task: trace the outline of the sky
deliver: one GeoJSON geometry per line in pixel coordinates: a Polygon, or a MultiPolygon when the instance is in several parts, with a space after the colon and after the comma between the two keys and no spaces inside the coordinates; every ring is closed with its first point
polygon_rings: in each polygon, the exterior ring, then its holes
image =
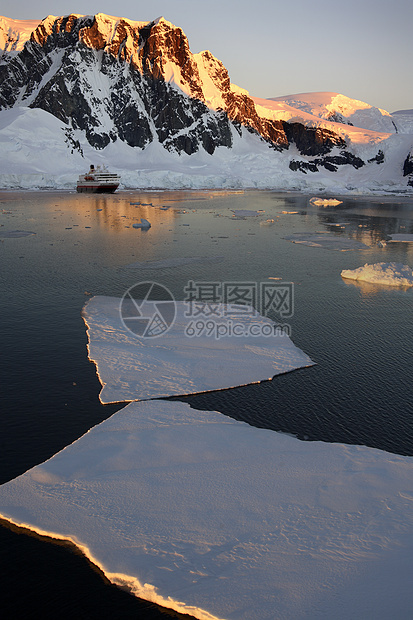
{"type": "Polygon", "coordinates": [[[196,53],[207,49],[225,65],[233,83],[248,90],[252,96],[267,98],[306,92],[330,91],[337,92],[391,112],[398,110],[413,108],[413,82],[411,76],[411,63],[413,56],[413,0],[294,0],[256,0],[252,2],[245,0],[153,0],[149,2],[121,0],[114,4],[107,0],[36,0],[0,0],[0,15],[16,19],[42,19],[50,14],[58,16],[72,13],[85,14],[105,13],[138,21],[151,21],[161,16],[182,29],[188,38],[191,51],[196,53]]]}

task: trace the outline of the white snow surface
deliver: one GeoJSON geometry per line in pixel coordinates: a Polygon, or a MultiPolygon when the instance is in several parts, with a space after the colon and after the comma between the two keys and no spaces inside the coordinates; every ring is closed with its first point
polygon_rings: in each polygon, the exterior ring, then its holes
{"type": "MultiPolygon", "coordinates": [[[[132,148],[119,139],[98,152],[89,145],[81,132],[73,130],[45,110],[17,107],[0,111],[0,157],[2,164],[0,175],[0,187],[7,189],[62,189],[75,190],[78,174],[91,164],[107,166],[110,170],[121,175],[120,189],[133,188],[189,189],[194,188],[266,188],[342,194],[382,193],[388,191],[408,191],[406,178],[402,176],[403,162],[413,146],[413,135],[397,134],[387,135],[370,132],[366,145],[360,142],[356,149],[358,155],[368,158],[377,155],[377,142],[390,159],[382,164],[370,163],[358,170],[349,165],[343,166],[335,173],[320,168],[319,172],[306,174],[290,171],[289,162],[300,157],[293,147],[280,153],[269,148],[261,139],[245,130],[241,136],[233,130],[233,148],[219,147],[212,156],[202,149],[190,156],[168,152],[156,140],[144,149],[132,148]],[[83,153],[73,147],[73,140],[78,140],[83,153]]],[[[337,127],[346,127],[336,123],[337,127]]]]}
{"type": "Polygon", "coordinates": [[[41,20],[17,20],[1,16],[0,17],[0,59],[3,51],[9,54],[17,53],[22,50],[25,44],[30,38],[31,34],[39,24],[41,20]]]}
{"type": "MultiPolygon", "coordinates": [[[[334,130],[351,140],[356,154],[367,160],[376,156],[379,147],[385,154],[386,160],[384,164],[370,163],[357,170],[350,165],[341,166],[337,172],[330,172],[321,167],[318,172],[305,174],[289,169],[290,160],[303,158],[294,147],[282,152],[275,151],[256,136],[243,129],[242,136],[233,130],[233,148],[218,147],[212,156],[201,149],[192,155],[169,152],[155,140],[144,149],[134,148],[119,140],[99,151],[92,148],[79,130],[73,130],[44,110],[23,107],[0,111],[0,157],[2,164],[0,175],[0,187],[6,189],[62,189],[75,190],[78,174],[91,164],[104,166],[121,175],[120,189],[135,188],[187,189],[238,188],[279,189],[342,194],[357,194],[382,193],[388,191],[409,191],[406,178],[402,176],[403,164],[413,145],[413,134],[382,134],[335,123],[334,130]],[[78,141],[82,152],[72,146],[74,141],[78,141]]],[[[103,129],[106,121],[102,118],[103,129]]]]}
{"type": "Polygon", "coordinates": [[[290,95],[262,100],[257,100],[263,106],[275,110],[281,110],[286,107],[295,110],[295,116],[302,114],[329,121],[337,114],[342,121],[360,128],[387,133],[392,133],[396,130],[389,112],[358,100],[352,99],[342,94],[334,92],[311,92],[290,95]]]}
{"type": "Polygon", "coordinates": [[[3,518],[42,534],[73,541],[116,584],[129,587],[135,595],[204,620],[266,620],[376,618],[409,618],[413,603],[411,576],[413,572],[413,459],[368,448],[318,442],[302,442],[291,437],[232,420],[217,412],[193,410],[185,403],[156,400],[130,404],[47,461],[0,487],[0,513],[3,518]]]}
{"type": "Polygon", "coordinates": [[[342,270],[341,273],[342,278],[364,281],[377,284],[382,284],[392,286],[398,286],[409,287],[413,286],[413,271],[408,265],[392,262],[382,262],[374,264],[367,264],[353,270],[342,270]]]}
{"type": "Polygon", "coordinates": [[[95,362],[102,387],[100,399],[103,403],[141,400],[216,390],[272,379],[275,375],[314,364],[310,358],[293,344],[288,335],[275,331],[275,335],[266,336],[259,333],[262,327],[271,331],[277,326],[271,320],[258,314],[247,315],[252,309],[246,306],[238,308],[214,304],[218,317],[186,316],[192,309],[189,303],[176,301],[176,318],[171,328],[161,336],[141,338],[128,330],[122,322],[120,312],[121,298],[96,296],[88,301],[83,312],[84,319],[87,325],[89,358],[95,362]],[[224,330],[229,323],[242,326],[239,331],[242,335],[215,337],[218,332],[213,329],[200,330],[200,336],[186,336],[186,329],[191,327],[191,321],[214,322],[224,330]],[[258,335],[251,335],[250,327],[258,335]]]}

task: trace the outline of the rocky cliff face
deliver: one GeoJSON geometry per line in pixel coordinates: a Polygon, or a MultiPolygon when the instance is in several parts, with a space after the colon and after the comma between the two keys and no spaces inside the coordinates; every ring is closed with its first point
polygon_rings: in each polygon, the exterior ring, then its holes
{"type": "Polygon", "coordinates": [[[302,155],[316,158],[311,162],[292,162],[291,169],[306,172],[323,165],[332,170],[345,163],[359,167],[365,162],[351,156],[343,139],[330,130],[308,128],[299,123],[290,123],[260,117],[253,101],[247,92],[232,86],[227,70],[210,52],[193,55],[183,31],[162,18],[149,23],[118,19],[100,14],[93,16],[71,15],[57,18],[50,16],[38,25],[21,51],[12,55],[4,54],[0,65],[0,109],[21,105],[46,110],[68,125],[67,140],[73,145],[70,131],[81,130],[94,148],[101,149],[119,139],[134,147],[142,149],[156,139],[168,150],[191,154],[202,148],[211,155],[218,146],[231,147],[235,130],[241,135],[244,128],[278,151],[288,149],[293,143],[302,155]],[[336,146],[341,155],[327,156],[336,146]]]}
{"type": "Polygon", "coordinates": [[[407,184],[413,187],[413,152],[409,153],[404,162],[403,169],[403,176],[408,178],[407,184]]]}

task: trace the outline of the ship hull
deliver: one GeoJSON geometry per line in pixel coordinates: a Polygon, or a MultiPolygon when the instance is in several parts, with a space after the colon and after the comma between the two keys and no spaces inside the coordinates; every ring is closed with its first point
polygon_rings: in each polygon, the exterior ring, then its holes
{"type": "Polygon", "coordinates": [[[118,187],[118,185],[96,185],[98,184],[92,185],[77,185],[77,192],[82,193],[114,193],[118,187]]]}

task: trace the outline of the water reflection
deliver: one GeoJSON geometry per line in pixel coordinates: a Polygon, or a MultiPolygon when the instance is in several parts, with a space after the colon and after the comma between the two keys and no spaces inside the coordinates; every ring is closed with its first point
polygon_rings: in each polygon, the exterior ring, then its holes
{"type": "MultiPolygon", "coordinates": [[[[358,290],[362,297],[372,297],[377,295],[381,293],[389,293],[389,285],[382,284],[378,283],[373,283],[360,280],[356,280],[347,278],[343,278],[343,283],[350,288],[353,287],[358,290]]],[[[411,289],[407,286],[398,286],[396,287],[390,287],[400,292],[402,291],[407,292],[411,289]]]]}
{"type": "MultiPolygon", "coordinates": [[[[413,199],[345,198],[339,208],[319,208],[309,205],[310,196],[277,192],[152,192],[136,191],[104,196],[57,192],[0,192],[0,225],[5,229],[33,230],[37,235],[0,242],[0,307],[2,319],[1,376],[2,398],[0,464],[2,483],[47,459],[119,409],[118,405],[101,406],[98,397],[100,387],[94,366],[88,361],[85,328],[81,315],[87,294],[121,296],[135,283],[152,279],[165,285],[179,300],[188,280],[209,282],[226,281],[262,282],[273,276],[294,283],[294,315],[291,319],[292,339],[317,365],[258,384],[182,398],[196,408],[219,411],[253,425],[293,434],[302,439],[363,444],[413,457],[413,410],[410,391],[413,292],[341,279],[341,269],[354,269],[367,262],[393,261],[413,265],[413,243],[389,243],[380,249],[376,242],[398,232],[413,232],[413,199]],[[293,244],[283,239],[286,234],[321,231],[337,236],[354,238],[368,245],[368,250],[339,252],[293,244]],[[231,209],[263,209],[263,217],[233,221],[231,209]],[[124,268],[132,262],[161,261],[156,271],[124,268]],[[143,216],[153,224],[146,235],[131,226],[143,216]],[[169,258],[219,256],[222,261],[173,261],[169,258]],[[274,219],[273,226],[259,226],[266,219],[274,219]]],[[[21,549],[7,548],[7,572],[15,576],[11,583],[21,583],[26,558],[21,549]]],[[[96,610],[101,596],[92,596],[85,575],[78,586],[86,583],[82,604],[91,599],[96,610]]],[[[33,590],[35,594],[45,589],[43,572],[32,571],[30,577],[40,575],[33,590]]],[[[37,566],[42,552],[35,550],[33,566],[37,566]]],[[[50,599],[48,580],[44,597],[50,599]]],[[[67,592],[56,601],[57,610],[67,592]]]]}

